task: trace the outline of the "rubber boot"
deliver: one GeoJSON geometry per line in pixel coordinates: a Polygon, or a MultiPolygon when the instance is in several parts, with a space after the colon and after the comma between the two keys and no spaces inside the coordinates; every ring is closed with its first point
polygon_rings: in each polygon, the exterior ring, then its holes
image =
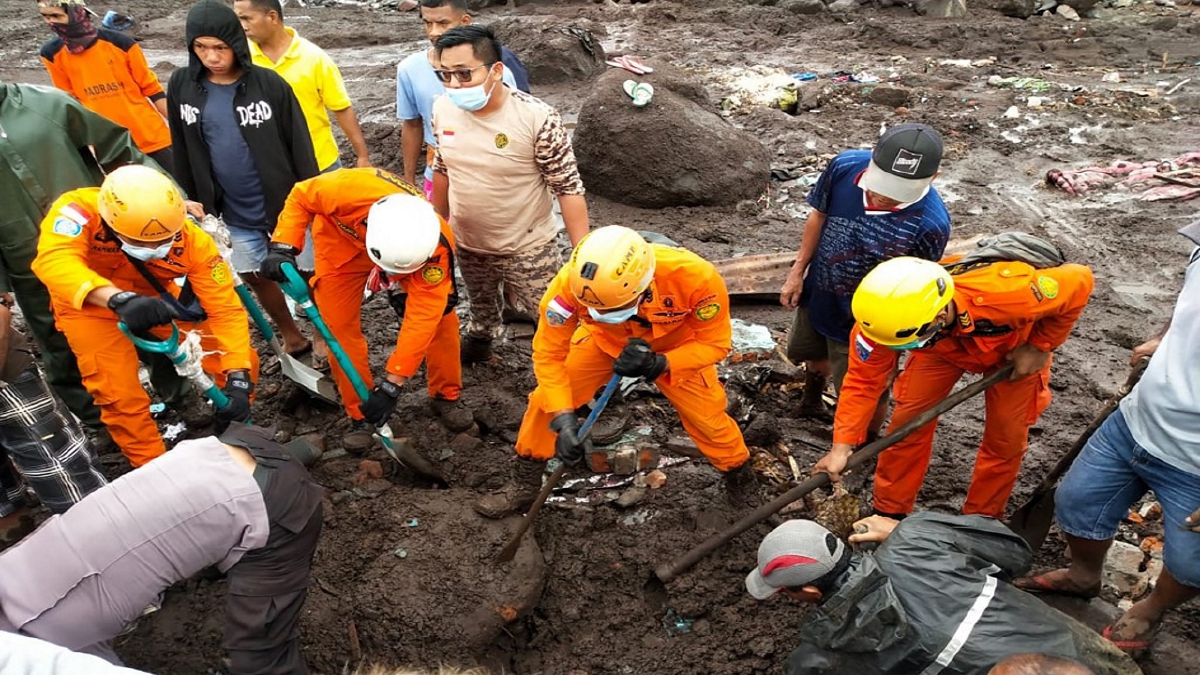
{"type": "Polygon", "coordinates": [[[465,365],[487,362],[492,358],[492,339],[488,337],[483,337],[468,335],[463,338],[460,349],[460,354],[461,362],[465,365]]]}
{"type": "Polygon", "coordinates": [[[727,496],[731,505],[737,507],[756,507],[761,503],[759,492],[759,484],[757,475],[753,472],[752,461],[748,460],[740,466],[725,473],[724,477],[727,496]]]}
{"type": "Polygon", "coordinates": [[[797,409],[797,416],[803,418],[810,418],[825,421],[832,421],[832,416],[823,399],[823,395],[827,386],[827,378],[815,372],[806,372],[803,387],[803,393],[797,409]]]}
{"type": "Polygon", "coordinates": [[[474,422],[474,417],[472,412],[461,399],[453,401],[435,398],[430,400],[430,407],[439,418],[442,424],[451,432],[462,432],[470,429],[474,422]]]}
{"type": "Polygon", "coordinates": [[[513,478],[499,489],[480,498],[474,506],[476,512],[485,517],[495,519],[506,517],[529,507],[536,498],[542,486],[542,481],[545,470],[545,462],[522,457],[518,457],[513,472],[513,478]]]}

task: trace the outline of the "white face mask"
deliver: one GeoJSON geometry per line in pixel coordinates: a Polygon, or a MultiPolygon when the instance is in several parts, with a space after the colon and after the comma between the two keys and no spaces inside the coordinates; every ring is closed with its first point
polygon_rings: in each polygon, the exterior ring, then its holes
{"type": "Polygon", "coordinates": [[[592,319],[598,322],[608,324],[620,324],[636,316],[640,303],[636,303],[628,308],[606,312],[602,312],[594,308],[588,308],[588,312],[592,319]]]}
{"type": "Polygon", "coordinates": [[[147,248],[132,245],[122,241],[121,246],[126,253],[137,260],[146,261],[160,259],[165,259],[170,252],[173,245],[173,241],[169,241],[161,246],[154,248],[147,248]]]}

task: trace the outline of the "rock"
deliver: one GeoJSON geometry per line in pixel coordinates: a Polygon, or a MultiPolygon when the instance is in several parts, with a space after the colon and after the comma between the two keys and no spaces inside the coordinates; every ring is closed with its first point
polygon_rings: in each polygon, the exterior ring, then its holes
{"type": "Polygon", "coordinates": [[[1055,9],[1055,13],[1060,16],[1069,21],[1080,21],[1080,16],[1074,7],[1064,4],[1060,4],[1055,9]]]}
{"type": "Polygon", "coordinates": [[[383,474],[382,466],[380,462],[372,460],[361,460],[357,471],[353,478],[354,482],[359,485],[363,485],[370,480],[382,478],[383,474]]]}
{"type": "Polygon", "coordinates": [[[1104,585],[1108,587],[1120,595],[1130,597],[1136,597],[1146,590],[1147,580],[1141,568],[1146,556],[1142,550],[1137,546],[1117,540],[1113,542],[1105,561],[1103,576],[1104,585]]]}
{"type": "Polygon", "coordinates": [[[911,97],[911,92],[906,88],[888,85],[879,85],[871,88],[865,95],[866,101],[876,104],[894,108],[906,105],[911,97]]]}
{"type": "Polygon", "coordinates": [[[1164,569],[1165,565],[1161,557],[1151,557],[1146,564],[1146,568],[1145,575],[1148,587],[1152,590],[1156,585],[1160,575],[1164,569]]]}
{"type": "Polygon", "coordinates": [[[983,7],[996,10],[1007,16],[1024,19],[1034,15],[1040,0],[985,0],[982,4],[983,7]]]}
{"type": "Polygon", "coordinates": [[[368,499],[373,499],[379,496],[393,487],[392,483],[382,478],[373,478],[367,480],[358,487],[355,488],[351,491],[357,496],[368,499]]]}
{"type": "Polygon", "coordinates": [[[502,42],[517,54],[527,71],[531,85],[539,85],[588,80],[606,69],[606,54],[600,43],[603,29],[587,20],[577,19],[568,21],[548,16],[507,17],[492,26],[502,42]]]}
{"type": "Polygon", "coordinates": [[[821,0],[784,0],[780,3],[779,7],[795,14],[806,15],[818,14],[826,11],[825,3],[821,0]]]}
{"type": "Polygon", "coordinates": [[[690,437],[684,436],[679,436],[669,439],[665,445],[665,449],[669,452],[677,455],[681,455],[693,458],[700,458],[704,457],[703,453],[699,450],[697,445],[690,437]]]}
{"type": "Polygon", "coordinates": [[[455,436],[448,448],[455,453],[460,454],[474,451],[482,445],[482,439],[467,432],[463,432],[455,436]]]}
{"type": "Polygon", "coordinates": [[[933,18],[961,18],[966,16],[967,9],[965,0],[916,0],[914,4],[914,9],[918,14],[933,18]]]}
{"type": "Polygon", "coordinates": [[[1155,520],[1161,517],[1162,513],[1161,505],[1157,502],[1150,502],[1143,505],[1139,511],[1144,520],[1155,520]]]}
{"type": "Polygon", "coordinates": [[[858,0],[836,0],[827,6],[827,10],[833,13],[849,13],[857,10],[859,6],[858,0]]]}
{"type": "Polygon", "coordinates": [[[644,482],[647,487],[652,490],[661,488],[667,481],[667,475],[662,471],[657,469],[647,474],[644,478],[644,482]]]}
{"type": "Polygon", "coordinates": [[[629,508],[636,505],[645,499],[648,493],[646,488],[635,487],[624,491],[616,501],[616,505],[621,508],[629,508]]]}
{"type": "Polygon", "coordinates": [[[735,127],[715,113],[697,80],[656,59],[647,60],[657,71],[640,79],[655,85],[654,100],[644,108],[634,108],[621,86],[632,75],[614,68],[597,79],[590,97],[584,102],[574,137],[574,146],[583,182],[589,191],[622,203],[645,208],[680,206],[729,205],[760,196],[770,176],[769,153],[756,136],[735,127]]]}

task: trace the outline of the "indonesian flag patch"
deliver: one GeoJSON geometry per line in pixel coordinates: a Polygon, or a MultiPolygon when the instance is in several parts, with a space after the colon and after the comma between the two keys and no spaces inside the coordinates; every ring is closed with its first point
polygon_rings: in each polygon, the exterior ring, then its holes
{"type": "Polygon", "coordinates": [[[869,340],[860,333],[856,335],[854,347],[858,358],[862,361],[867,361],[877,345],[869,340]]]}
{"type": "Polygon", "coordinates": [[[554,326],[559,326],[563,325],[573,316],[576,311],[576,306],[561,294],[555,296],[548,304],[546,311],[546,318],[549,323],[554,326]]]}

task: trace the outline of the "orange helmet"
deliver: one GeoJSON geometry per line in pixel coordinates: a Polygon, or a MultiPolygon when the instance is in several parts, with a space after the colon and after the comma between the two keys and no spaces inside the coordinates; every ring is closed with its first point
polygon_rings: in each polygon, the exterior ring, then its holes
{"type": "Polygon", "coordinates": [[[569,286],[573,295],[584,305],[599,310],[607,310],[623,307],[633,302],[646,290],[653,278],[655,267],[655,258],[651,246],[634,230],[620,226],[607,226],[595,230],[584,237],[574,249],[569,264],[569,286]]]}
{"type": "Polygon", "coordinates": [[[103,220],[118,234],[137,241],[161,241],[175,234],[182,228],[186,218],[186,209],[183,197],[173,182],[164,174],[149,167],[138,165],[127,165],[116,169],[105,178],[98,195],[98,209],[103,220]]]}

